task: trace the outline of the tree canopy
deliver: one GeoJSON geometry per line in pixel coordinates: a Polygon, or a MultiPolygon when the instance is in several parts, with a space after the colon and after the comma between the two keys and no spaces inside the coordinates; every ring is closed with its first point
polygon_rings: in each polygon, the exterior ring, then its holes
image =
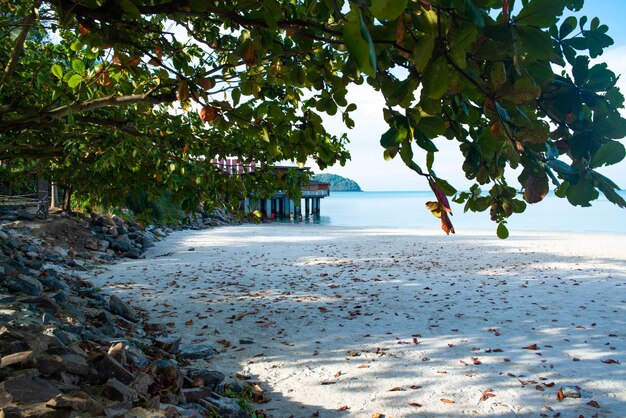
{"type": "Polygon", "coordinates": [[[278,187],[263,169],[246,176],[228,176],[209,162],[216,157],[238,157],[243,163],[260,162],[267,166],[286,159],[302,164],[312,157],[321,169],[348,160],[347,136],[330,135],[324,127],[322,114],[340,114],[348,130],[355,125],[350,115],[359,106],[345,99],[350,85],[366,83],[385,98],[384,117],[390,128],[379,137],[386,159],[399,158],[431,187],[438,199],[428,207],[441,218],[444,231],[453,232],[447,195],[470,211],[489,211],[501,237],[507,235],[505,218],[544,198],[552,182],[558,195],[574,205],[587,206],[602,193],[612,202],[626,208],[617,185],[598,171],[602,166],[619,163],[626,154],[620,139],[626,136],[626,121],[618,114],[625,101],[616,84],[618,76],[603,64],[591,64],[613,42],[600,20],[566,16],[582,8],[583,0],[189,0],[7,0],[0,3],[0,159],[6,169],[35,171],[94,199],[114,203],[136,190],[156,192],[167,188],[190,209],[200,202],[216,202],[224,193],[243,197],[250,191],[278,187]],[[434,159],[447,157],[438,153],[437,140],[457,140],[465,160],[460,168],[475,184],[469,192],[458,192],[432,170],[434,159]],[[523,201],[504,177],[520,166],[523,201]]]}

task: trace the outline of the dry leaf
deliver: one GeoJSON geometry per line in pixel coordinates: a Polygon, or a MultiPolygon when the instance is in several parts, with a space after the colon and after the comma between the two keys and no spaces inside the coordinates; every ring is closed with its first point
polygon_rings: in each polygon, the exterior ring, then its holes
{"type": "Polygon", "coordinates": [[[320,383],[322,384],[320,385],[330,385],[338,383],[335,381],[324,381],[320,383]]]}
{"type": "Polygon", "coordinates": [[[346,411],[350,409],[350,407],[346,405],[340,407],[339,406],[338,411],[346,411]]]}
{"type": "Polygon", "coordinates": [[[193,324],[193,320],[190,319],[186,321],[185,324],[186,325],[188,326],[193,324]]]}
{"type": "Polygon", "coordinates": [[[562,391],[563,390],[559,390],[556,394],[558,400],[561,401],[563,400],[565,396],[564,395],[562,391]]]}
{"type": "Polygon", "coordinates": [[[333,376],[336,378],[340,377],[343,373],[340,371],[338,372],[333,376]]]}
{"type": "Polygon", "coordinates": [[[401,391],[405,390],[401,387],[395,387],[389,390],[390,391],[401,391]]]}
{"type": "Polygon", "coordinates": [[[606,360],[602,360],[603,363],[608,364],[618,364],[619,366],[620,362],[619,361],[612,359],[608,359],[606,360]]]}
{"type": "Polygon", "coordinates": [[[522,349],[533,350],[538,350],[539,348],[537,344],[533,344],[525,347],[522,347],[522,349]]]}
{"type": "Polygon", "coordinates": [[[545,390],[543,386],[539,385],[536,385],[535,388],[537,391],[543,391],[545,390]]]}
{"type": "Polygon", "coordinates": [[[587,405],[591,406],[595,408],[600,408],[600,406],[598,402],[594,400],[590,400],[592,401],[587,402],[587,405]]]}
{"type": "Polygon", "coordinates": [[[453,400],[445,398],[441,398],[440,401],[447,404],[453,404],[456,402],[453,400]]]}
{"type": "Polygon", "coordinates": [[[385,418],[385,415],[380,413],[374,413],[372,416],[372,418],[385,418]]]}
{"type": "Polygon", "coordinates": [[[368,368],[371,366],[364,364],[360,365],[357,368],[361,369],[368,368]]]}
{"type": "Polygon", "coordinates": [[[420,407],[423,405],[421,404],[416,402],[412,402],[407,405],[411,406],[416,407],[420,407]]]}
{"type": "Polygon", "coordinates": [[[482,392],[482,397],[481,395],[480,401],[485,401],[490,398],[497,396],[493,393],[493,389],[489,388],[482,392]]]}

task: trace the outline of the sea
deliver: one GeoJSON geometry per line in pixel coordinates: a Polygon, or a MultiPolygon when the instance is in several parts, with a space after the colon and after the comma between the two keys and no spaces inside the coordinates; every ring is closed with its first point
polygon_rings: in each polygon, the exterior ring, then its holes
{"type": "MultiPolygon", "coordinates": [[[[432,191],[401,191],[397,192],[385,191],[374,192],[331,192],[330,196],[322,199],[320,219],[314,222],[324,225],[355,227],[408,227],[430,229],[439,228],[440,220],[434,217],[425,207],[425,202],[435,200],[432,191]]],[[[540,231],[591,233],[609,233],[626,234],[626,209],[620,208],[607,200],[603,195],[589,207],[574,207],[565,199],[559,198],[551,193],[542,202],[528,206],[523,214],[513,214],[508,220],[507,226],[512,234],[516,231],[540,231]]],[[[490,220],[489,211],[477,213],[463,211],[463,206],[451,202],[453,215],[451,219],[457,231],[491,231],[495,234],[497,225],[490,220]]],[[[626,197],[626,191],[620,191],[621,196],[626,197]]]]}

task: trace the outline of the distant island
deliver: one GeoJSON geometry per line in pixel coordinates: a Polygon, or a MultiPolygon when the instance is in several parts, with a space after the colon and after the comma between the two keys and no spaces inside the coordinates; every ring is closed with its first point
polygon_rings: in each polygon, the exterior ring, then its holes
{"type": "Polygon", "coordinates": [[[362,191],[360,187],[356,182],[352,180],[338,175],[332,174],[317,174],[313,176],[312,180],[320,182],[329,183],[331,191],[347,191],[360,192],[362,191]]]}

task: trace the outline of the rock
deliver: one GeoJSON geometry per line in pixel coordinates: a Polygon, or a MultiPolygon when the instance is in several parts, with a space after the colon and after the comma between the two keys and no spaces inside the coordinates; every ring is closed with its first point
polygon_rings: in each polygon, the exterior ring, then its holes
{"type": "Polygon", "coordinates": [[[130,388],[135,391],[139,395],[145,397],[148,395],[149,390],[150,386],[151,386],[155,383],[151,376],[143,372],[139,372],[131,384],[130,383],[130,388]]]}
{"type": "Polygon", "coordinates": [[[126,345],[125,350],[126,348],[126,353],[128,361],[132,364],[138,368],[143,369],[149,365],[149,361],[147,357],[144,352],[140,349],[132,345],[126,345]]]}
{"type": "Polygon", "coordinates": [[[132,373],[126,369],[112,357],[107,354],[101,354],[92,362],[99,375],[103,379],[115,378],[125,384],[130,384],[134,377],[132,373]]]}
{"type": "Polygon", "coordinates": [[[126,252],[130,251],[132,247],[130,238],[125,234],[123,234],[116,237],[111,244],[111,248],[114,250],[121,252],[126,252]]]}
{"type": "Polygon", "coordinates": [[[201,399],[209,397],[212,393],[211,389],[205,386],[201,387],[181,389],[184,396],[185,396],[186,402],[197,402],[201,399]]]}
{"type": "Polygon", "coordinates": [[[131,248],[131,249],[123,254],[124,256],[125,257],[133,259],[138,259],[142,257],[143,255],[142,251],[140,249],[136,248],[131,248]]]}
{"type": "Polygon", "coordinates": [[[42,334],[52,337],[62,345],[67,346],[80,341],[80,338],[76,334],[67,332],[57,328],[47,328],[42,334]]]}
{"type": "Polygon", "coordinates": [[[166,411],[156,410],[147,410],[143,408],[136,407],[130,410],[125,414],[124,413],[124,418],[170,418],[170,415],[166,411]]]}
{"type": "Polygon", "coordinates": [[[12,401],[25,404],[46,402],[53,398],[61,393],[59,389],[46,381],[37,377],[32,377],[27,375],[6,380],[0,384],[0,408],[8,404],[2,404],[2,399],[12,399],[12,401]]]}
{"type": "Polygon", "coordinates": [[[74,416],[72,412],[68,410],[60,410],[48,408],[44,402],[39,404],[19,405],[13,405],[0,409],[0,418],[73,418],[74,416]]]}
{"type": "Polygon", "coordinates": [[[568,398],[581,398],[581,396],[580,389],[574,386],[565,386],[560,388],[560,390],[563,395],[563,397],[568,398]]]}
{"type": "Polygon", "coordinates": [[[110,378],[106,383],[104,388],[103,395],[112,400],[118,401],[123,403],[130,402],[135,398],[135,394],[133,392],[129,387],[118,380],[114,378],[110,378]]]}
{"type": "Polygon", "coordinates": [[[184,377],[178,368],[176,361],[161,359],[152,364],[150,368],[154,368],[155,380],[163,386],[170,387],[175,390],[183,387],[184,377]]]}
{"type": "Polygon", "coordinates": [[[213,393],[210,399],[205,400],[203,399],[199,401],[200,405],[215,413],[222,418],[248,418],[248,414],[240,407],[236,399],[234,399],[223,397],[213,393]]]}
{"type": "Polygon", "coordinates": [[[43,287],[40,281],[30,276],[24,274],[20,274],[16,277],[6,277],[3,283],[8,289],[13,291],[22,293],[33,296],[40,296],[43,291],[43,287]]]}
{"type": "Polygon", "coordinates": [[[146,331],[150,333],[162,333],[167,331],[167,325],[161,322],[147,322],[143,324],[143,326],[146,331]]]}
{"type": "Polygon", "coordinates": [[[0,369],[5,367],[17,365],[22,366],[32,361],[34,357],[33,350],[28,350],[30,351],[25,351],[12,354],[5,356],[0,359],[0,369]]]}
{"type": "Polygon", "coordinates": [[[67,354],[61,355],[62,362],[67,372],[76,375],[84,376],[88,375],[90,371],[90,367],[85,358],[77,354],[71,354],[67,354]]]}
{"type": "Polygon", "coordinates": [[[90,396],[83,392],[78,392],[71,396],[70,395],[62,394],[58,395],[46,403],[47,408],[69,410],[82,412],[87,411],[97,416],[103,412],[103,408],[94,401],[90,396]]]}
{"type": "Polygon", "coordinates": [[[176,353],[179,351],[181,342],[183,337],[177,336],[169,336],[165,337],[161,337],[154,339],[154,345],[169,353],[176,353]]]}
{"type": "Polygon", "coordinates": [[[215,352],[214,348],[210,345],[206,344],[192,344],[187,346],[186,346],[177,353],[178,357],[185,359],[207,359],[213,356],[215,352]]]}
{"type": "Polygon", "coordinates": [[[131,410],[133,407],[132,403],[128,402],[129,403],[119,403],[107,406],[104,411],[105,416],[110,418],[114,418],[127,417],[127,412],[131,410]]]}
{"type": "Polygon", "coordinates": [[[127,362],[126,351],[124,344],[121,342],[117,342],[119,343],[114,344],[109,348],[108,353],[111,356],[121,364],[121,365],[126,366],[127,362]]]}
{"type": "Polygon", "coordinates": [[[61,356],[57,355],[41,354],[35,358],[35,366],[42,374],[46,376],[58,375],[66,370],[62,360],[61,356]]]}
{"type": "Polygon", "coordinates": [[[210,388],[214,390],[223,382],[225,378],[224,374],[218,371],[214,371],[205,369],[196,369],[188,372],[188,376],[192,381],[194,386],[205,386],[210,388]]]}
{"type": "Polygon", "coordinates": [[[21,331],[3,326],[4,327],[0,327],[0,355],[5,355],[23,351],[32,350],[36,355],[45,351],[54,341],[51,337],[40,334],[21,331]]]}
{"type": "Polygon", "coordinates": [[[115,295],[111,295],[109,299],[109,308],[111,312],[131,321],[136,322],[138,321],[138,317],[136,311],[128,304],[115,295]]]}

